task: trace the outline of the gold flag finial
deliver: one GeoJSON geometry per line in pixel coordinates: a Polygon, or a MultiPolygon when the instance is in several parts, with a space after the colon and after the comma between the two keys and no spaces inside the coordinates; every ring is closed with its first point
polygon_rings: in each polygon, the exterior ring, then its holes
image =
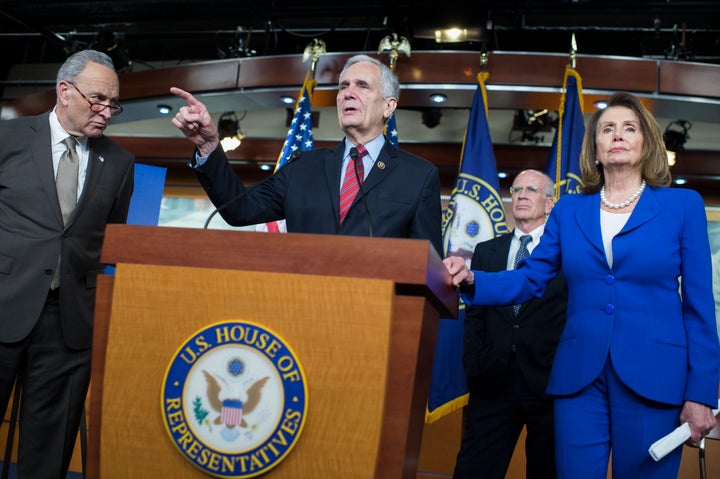
{"type": "Polygon", "coordinates": [[[480,63],[481,71],[483,74],[486,70],[488,61],[488,54],[485,46],[484,44],[481,52],[480,55],[480,63]]]}
{"type": "Polygon", "coordinates": [[[315,69],[320,55],[325,54],[327,51],[325,42],[317,39],[313,39],[313,41],[307,45],[303,53],[303,62],[307,62],[310,58],[312,61],[310,69],[314,76],[315,69]]]}
{"type": "Polygon", "coordinates": [[[392,34],[384,37],[380,42],[378,50],[378,54],[385,52],[389,52],[390,60],[390,69],[394,71],[396,62],[400,53],[405,53],[409,58],[411,53],[411,48],[409,40],[405,37],[398,38],[397,34],[393,33],[392,34]]]}
{"type": "Polygon", "coordinates": [[[576,68],[576,64],[577,46],[575,34],[573,32],[571,39],[570,61],[570,68],[574,69],[576,68]]]}

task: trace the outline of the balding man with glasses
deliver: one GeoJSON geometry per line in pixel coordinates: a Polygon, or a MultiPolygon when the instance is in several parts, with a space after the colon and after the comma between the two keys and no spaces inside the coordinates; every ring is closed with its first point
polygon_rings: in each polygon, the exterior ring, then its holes
{"type": "Polygon", "coordinates": [[[125,222],[133,189],[134,156],[102,134],[113,116],[123,111],[118,101],[119,81],[110,57],[89,49],[71,55],[58,71],[56,86],[56,104],[52,111],[36,116],[18,118],[0,122],[0,225],[0,411],[5,411],[15,382],[21,391],[17,474],[20,479],[66,478],[83,410],[89,382],[96,276],[103,271],[100,255],[106,224],[125,222]]]}
{"type": "MultiPolygon", "coordinates": [[[[463,360],[469,391],[469,403],[464,412],[463,436],[454,474],[454,479],[504,479],[523,426],[528,430],[525,444],[526,479],[550,479],[555,477],[553,402],[545,393],[556,347],[565,323],[567,300],[567,287],[562,273],[552,281],[543,296],[522,304],[492,307],[468,306],[465,315],[463,360]]],[[[546,217],[554,206],[554,183],[546,174],[535,170],[525,170],[517,175],[510,190],[515,228],[513,232],[478,244],[474,250],[471,269],[489,271],[512,269],[531,253],[543,234],[546,217]]]]}

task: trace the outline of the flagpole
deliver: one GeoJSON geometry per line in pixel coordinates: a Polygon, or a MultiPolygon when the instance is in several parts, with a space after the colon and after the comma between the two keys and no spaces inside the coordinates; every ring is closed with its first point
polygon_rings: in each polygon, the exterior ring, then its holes
{"type": "MultiPolygon", "coordinates": [[[[576,79],[579,90],[581,87],[580,79],[575,69],[576,68],[577,46],[575,34],[573,33],[571,37],[570,58],[569,63],[566,67],[564,77],[559,109],[558,122],[556,161],[555,184],[556,184],[554,201],[558,201],[561,195],[561,190],[562,170],[563,166],[562,159],[562,131],[563,119],[565,112],[565,107],[567,91],[567,84],[568,76],[572,74],[576,79]]],[[[582,104],[580,106],[582,111],[582,104]]]]}
{"type": "MultiPolygon", "coordinates": [[[[311,61],[296,102],[293,114],[293,119],[282,148],[277,159],[274,171],[276,172],[287,163],[294,154],[299,151],[305,151],[313,148],[312,131],[312,116],[311,109],[312,97],[316,83],[315,78],[316,68],[320,55],[327,53],[325,42],[316,38],[304,48],[302,62],[311,61]]],[[[275,233],[286,231],[285,220],[278,220],[256,225],[256,231],[264,231],[275,233]]]]}
{"type": "MultiPolygon", "coordinates": [[[[487,94],[485,85],[490,75],[486,70],[487,55],[481,55],[481,71],[477,75],[477,88],[474,95],[461,151],[460,166],[447,208],[443,212],[443,230],[444,256],[461,256],[470,262],[476,244],[508,232],[488,120],[487,94]]],[[[469,400],[469,392],[462,360],[465,304],[459,303],[458,319],[441,319],[438,327],[429,394],[426,409],[425,423],[431,424],[444,416],[467,405],[469,400]]]]}

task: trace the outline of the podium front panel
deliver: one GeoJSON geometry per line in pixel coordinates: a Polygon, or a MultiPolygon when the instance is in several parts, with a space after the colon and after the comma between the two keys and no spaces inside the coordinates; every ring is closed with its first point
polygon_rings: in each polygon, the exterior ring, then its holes
{"type": "MultiPolygon", "coordinates": [[[[393,310],[394,283],[386,280],[148,265],[118,264],[115,275],[103,381],[99,466],[101,477],[204,478],[209,474],[219,477],[250,477],[263,461],[262,455],[245,464],[205,460],[213,470],[209,473],[186,458],[168,433],[160,396],[171,359],[182,353],[181,346],[200,330],[216,323],[227,321],[246,321],[270,330],[288,343],[301,365],[307,387],[307,413],[295,445],[283,459],[264,473],[262,477],[299,479],[323,477],[372,478],[375,471],[380,440],[387,383],[390,334],[393,310]]],[[[252,436],[254,426],[263,422],[260,408],[244,416],[245,427],[238,426],[237,431],[252,436]]],[[[202,455],[202,444],[184,454],[202,455]]],[[[187,422],[195,419],[188,412],[187,422]]],[[[211,410],[209,418],[219,413],[211,410]]]]}

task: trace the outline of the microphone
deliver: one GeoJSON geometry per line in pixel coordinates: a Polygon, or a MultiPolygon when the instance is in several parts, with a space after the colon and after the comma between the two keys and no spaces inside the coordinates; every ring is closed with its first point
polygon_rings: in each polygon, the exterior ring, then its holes
{"type": "Polygon", "coordinates": [[[368,227],[368,236],[373,237],[372,219],[366,199],[363,186],[363,180],[364,179],[360,178],[357,166],[357,160],[359,153],[356,147],[352,147],[349,153],[350,157],[353,162],[355,176],[359,186],[359,190],[364,208],[366,216],[368,227]]]}
{"type": "MultiPolygon", "coordinates": [[[[226,202],[217,207],[213,211],[208,217],[203,225],[203,229],[207,229],[210,222],[213,217],[221,211],[227,207],[251,192],[261,183],[256,184],[251,187],[248,187],[243,191],[226,202]]],[[[295,150],[290,156],[286,162],[284,167],[300,158],[304,152],[301,150],[295,150]]]]}

